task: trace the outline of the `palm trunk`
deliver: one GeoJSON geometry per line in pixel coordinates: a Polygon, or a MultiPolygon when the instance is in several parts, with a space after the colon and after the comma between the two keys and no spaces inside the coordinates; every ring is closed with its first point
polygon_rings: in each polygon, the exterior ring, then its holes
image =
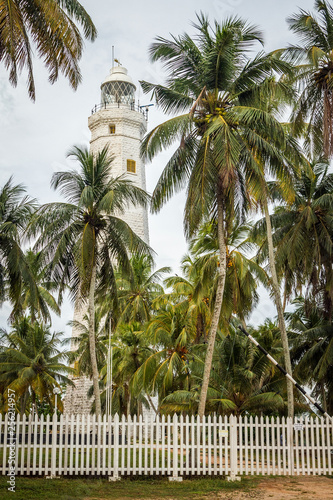
{"type": "Polygon", "coordinates": [[[149,394],[147,394],[147,398],[149,402],[149,403],[156,415],[158,415],[158,412],[149,394]]]}
{"type": "Polygon", "coordinates": [[[209,382],[215,343],[216,334],[219,322],[222,306],[226,274],[226,245],[224,229],[224,209],[222,199],[218,198],[217,208],[218,210],[218,233],[219,255],[219,272],[216,295],[213,314],[208,339],[203,378],[198,410],[198,414],[200,418],[204,417],[209,382]]]}
{"type": "Polygon", "coordinates": [[[33,389],[31,389],[31,399],[33,411],[33,416],[37,415],[37,419],[38,417],[38,411],[36,401],[36,395],[33,389]]]}
{"type": "Polygon", "coordinates": [[[201,313],[199,311],[196,324],[196,336],[194,342],[194,344],[199,344],[204,331],[203,322],[203,318],[201,313]]]}
{"type": "Polygon", "coordinates": [[[128,395],[127,400],[127,419],[130,416],[131,412],[131,393],[130,395],[129,386],[127,390],[128,395]]]}
{"type": "Polygon", "coordinates": [[[95,411],[97,418],[101,413],[101,405],[99,385],[99,374],[97,364],[96,351],[95,328],[95,297],[96,275],[96,263],[93,266],[91,277],[89,293],[88,311],[89,313],[89,344],[90,356],[92,371],[93,386],[95,402],[95,411]]]}
{"type": "Polygon", "coordinates": [[[325,387],[323,381],[321,381],[320,384],[321,393],[322,397],[322,405],[325,412],[327,412],[327,407],[326,396],[325,387]]]}
{"type": "MultiPolygon", "coordinates": [[[[285,368],[288,374],[292,375],[291,363],[288,339],[285,324],[283,312],[283,308],[281,300],[279,287],[276,270],[275,261],[273,242],[271,222],[268,207],[267,197],[265,197],[263,202],[267,233],[267,238],[269,257],[269,262],[271,274],[273,292],[278,316],[278,320],[282,343],[285,364],[285,368]]],[[[294,418],[294,408],[293,385],[291,381],[287,378],[288,415],[289,417],[294,418]]]]}
{"type": "Polygon", "coordinates": [[[28,391],[27,389],[21,397],[20,400],[20,417],[23,418],[24,413],[25,415],[27,400],[28,395],[28,391]]]}

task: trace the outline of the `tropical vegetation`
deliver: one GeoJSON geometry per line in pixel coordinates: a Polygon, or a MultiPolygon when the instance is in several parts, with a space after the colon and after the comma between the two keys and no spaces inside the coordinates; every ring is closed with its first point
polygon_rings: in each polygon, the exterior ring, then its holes
{"type": "MultiPolygon", "coordinates": [[[[149,52],[152,60],[163,64],[168,78],[158,83],[141,82],[143,89],[169,117],[145,136],[141,150],[144,160],[152,160],[164,149],[177,144],[151,196],[125,177],[112,177],[112,160],[106,147],[93,156],[86,148],[74,147],[69,156],[76,161],[72,170],[54,173],[51,184],[66,200],[41,206],[26,194],[25,188],[9,179],[0,190],[0,304],[9,311],[8,328],[0,330],[0,411],[5,412],[9,388],[18,393],[17,409],[22,415],[55,410],[54,388],[67,388],[80,376],[91,378],[92,411],[98,415],[119,413],[140,417],[148,407],[158,414],[277,415],[305,414],[313,411],[257,346],[241,333],[241,325],[301,384],[305,384],[327,412],[333,413],[332,377],[333,373],[333,176],[330,163],[333,150],[332,58],[333,48],[333,10],[328,2],[315,0],[315,15],[301,10],[288,20],[291,30],[299,36],[301,44],[264,53],[261,30],[236,17],[211,24],[206,16],[199,14],[191,34],[156,39],[149,52]],[[168,266],[155,270],[154,251],[122,219],[128,207],[149,205],[156,214],[174,194],[185,188],[184,229],[189,246],[176,274],[168,266]],[[75,305],[72,340],[66,339],[58,332],[52,333],[52,320],[69,297],[75,305]],[[264,288],[272,297],[277,315],[252,326],[253,316],[264,288]]],[[[46,2],[44,7],[66,8],[85,29],[84,35],[94,37],[94,29],[78,3],[46,2]]],[[[7,59],[2,44],[6,33],[0,33],[0,57],[10,69],[15,83],[15,69],[30,63],[27,45],[20,61],[7,59]]],[[[49,64],[53,80],[62,69],[51,49],[49,64]]],[[[73,65],[67,74],[75,80],[73,65]]],[[[58,410],[64,409],[59,397],[58,410]]]]}

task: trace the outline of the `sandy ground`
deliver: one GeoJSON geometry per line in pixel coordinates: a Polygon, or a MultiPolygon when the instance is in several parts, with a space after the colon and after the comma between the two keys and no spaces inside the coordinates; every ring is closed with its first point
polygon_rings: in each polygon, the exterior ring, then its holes
{"type": "Polygon", "coordinates": [[[243,500],[247,499],[270,500],[292,500],[296,499],[309,500],[333,500],[333,479],[324,477],[303,477],[268,478],[260,482],[256,488],[249,492],[238,492],[222,493],[207,497],[207,500],[221,499],[226,500],[243,500]]]}

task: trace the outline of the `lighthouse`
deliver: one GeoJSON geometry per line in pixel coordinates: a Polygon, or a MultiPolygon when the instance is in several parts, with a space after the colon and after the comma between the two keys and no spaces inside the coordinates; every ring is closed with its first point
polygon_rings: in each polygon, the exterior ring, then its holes
{"type": "MultiPolygon", "coordinates": [[[[109,153],[113,160],[111,166],[111,173],[113,177],[122,175],[129,179],[137,186],[146,190],[145,167],[140,157],[140,143],[147,130],[147,112],[145,107],[141,107],[135,103],[135,94],[136,88],[126,69],[121,66],[111,68],[110,72],[101,85],[101,102],[92,109],[92,113],[88,120],[88,125],[91,132],[90,150],[93,154],[97,153],[107,146],[109,153]]],[[[147,209],[142,207],[129,207],[125,214],[121,216],[129,225],[133,231],[147,243],[149,242],[147,209]]]]}
{"type": "MultiPolygon", "coordinates": [[[[146,190],[145,167],[140,157],[140,143],[147,130],[147,108],[135,103],[135,95],[136,87],[128,74],[127,69],[120,65],[111,68],[109,75],[105,78],[101,85],[101,99],[99,104],[95,104],[88,119],[88,125],[91,132],[90,151],[94,156],[107,146],[109,156],[112,160],[111,167],[111,174],[113,178],[121,176],[127,179],[140,188],[146,190]]],[[[91,402],[86,395],[93,382],[86,376],[72,377],[75,386],[68,386],[63,402],[65,414],[90,414],[91,402]]],[[[149,240],[147,207],[129,206],[124,214],[119,215],[131,228],[141,238],[148,244],[149,240]]],[[[86,313],[86,305],[77,302],[74,313],[74,320],[84,324],[83,318],[86,313]]],[[[75,325],[72,330],[72,339],[80,334],[75,325]]],[[[77,345],[72,341],[72,350],[76,349],[77,345]]]]}

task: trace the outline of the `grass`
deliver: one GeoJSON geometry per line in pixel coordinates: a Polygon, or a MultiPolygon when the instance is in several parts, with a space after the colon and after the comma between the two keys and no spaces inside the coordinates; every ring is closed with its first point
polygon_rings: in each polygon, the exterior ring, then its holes
{"type": "Polygon", "coordinates": [[[145,478],[141,477],[125,478],[115,483],[109,482],[106,478],[92,479],[73,478],[69,479],[62,478],[50,480],[45,478],[27,477],[17,476],[16,481],[16,489],[15,493],[8,491],[7,477],[0,477],[0,496],[1,500],[13,499],[18,500],[54,500],[95,499],[125,500],[152,499],[170,499],[170,498],[199,500],[205,498],[214,498],[214,493],[222,490],[227,492],[237,490],[248,491],[256,486],[257,478],[245,478],[240,482],[229,482],[220,478],[198,478],[185,480],[179,483],[171,482],[166,478],[149,477],[145,478]]]}

